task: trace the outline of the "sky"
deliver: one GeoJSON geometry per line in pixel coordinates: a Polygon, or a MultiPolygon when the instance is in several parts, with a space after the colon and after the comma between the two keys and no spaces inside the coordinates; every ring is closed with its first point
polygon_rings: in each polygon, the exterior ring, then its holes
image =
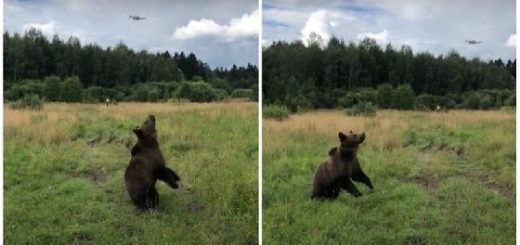
{"type": "Polygon", "coordinates": [[[495,59],[514,59],[516,46],[516,23],[515,15],[516,11],[515,0],[500,0],[496,1],[476,0],[382,0],[375,1],[363,0],[331,0],[327,1],[323,0],[306,1],[298,0],[263,0],[263,15],[262,46],[269,46],[273,41],[282,40],[288,41],[301,40],[305,45],[310,34],[314,32],[322,37],[325,41],[334,36],[341,38],[346,42],[357,42],[366,37],[374,38],[381,46],[389,43],[398,48],[402,45],[410,45],[414,52],[421,51],[427,51],[435,55],[446,54],[453,49],[463,56],[470,58],[477,57],[484,60],[495,59]],[[464,40],[479,40],[483,42],[476,45],[468,45],[464,40]]]}
{"type": "Polygon", "coordinates": [[[71,36],[78,37],[82,44],[89,43],[96,43],[102,47],[115,46],[121,41],[135,50],[147,50],[151,52],[162,52],[167,51],[171,53],[183,51],[187,53],[192,52],[200,59],[209,64],[211,68],[218,67],[230,67],[234,64],[243,65],[249,63],[257,65],[258,61],[258,33],[261,26],[257,0],[224,0],[214,1],[192,0],[179,0],[175,1],[161,0],[146,1],[136,0],[129,0],[123,1],[111,0],[7,0],[4,3],[4,31],[23,33],[30,28],[38,29],[49,38],[56,34],[63,39],[67,39],[71,36]],[[130,20],[129,15],[136,15],[146,17],[143,21],[130,20]]]}

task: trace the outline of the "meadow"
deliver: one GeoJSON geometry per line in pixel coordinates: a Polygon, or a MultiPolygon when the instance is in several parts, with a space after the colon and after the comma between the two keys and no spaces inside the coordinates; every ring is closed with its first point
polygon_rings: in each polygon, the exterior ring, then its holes
{"type": "Polygon", "coordinates": [[[477,111],[455,110],[447,112],[428,112],[385,110],[378,111],[376,117],[349,117],[343,111],[331,110],[306,112],[292,115],[286,120],[263,119],[263,240],[265,244],[515,244],[515,111],[477,111]],[[315,169],[327,156],[327,151],[338,144],[338,131],[347,131],[366,132],[366,140],[360,147],[358,155],[362,167],[375,186],[372,191],[363,184],[354,182],[364,196],[356,198],[343,191],[337,199],[332,201],[314,201],[310,199],[311,183],[315,169]]]}
{"type": "Polygon", "coordinates": [[[258,184],[258,120],[256,103],[234,101],[218,103],[121,103],[117,105],[49,103],[40,111],[13,110],[4,105],[4,241],[8,244],[257,244],[258,184]],[[160,203],[157,210],[144,212],[138,211],[132,204],[124,187],[123,174],[130,158],[130,147],[137,141],[131,130],[141,123],[149,113],[156,116],[159,143],[168,166],[181,176],[180,189],[173,190],[164,183],[158,181],[156,185],[160,196],[160,203]]]}

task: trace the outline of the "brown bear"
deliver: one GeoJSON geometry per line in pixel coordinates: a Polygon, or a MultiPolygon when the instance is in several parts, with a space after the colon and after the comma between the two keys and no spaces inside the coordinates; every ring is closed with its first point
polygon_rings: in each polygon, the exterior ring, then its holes
{"type": "Polygon", "coordinates": [[[340,142],[339,147],[335,147],[328,151],[328,159],[320,165],[316,171],[313,181],[313,186],[312,199],[322,199],[326,198],[335,199],[339,194],[341,188],[345,189],[354,196],[358,197],[362,195],[351,181],[352,180],[366,184],[369,188],[373,189],[371,181],[362,170],[357,159],[357,152],[358,146],[365,140],[365,133],[359,134],[355,134],[351,131],[349,135],[346,135],[341,132],[338,134],[340,142]]]}
{"type": "Polygon", "coordinates": [[[144,210],[157,207],[159,200],[159,196],[155,187],[155,183],[157,179],[164,181],[171,187],[175,189],[179,187],[177,183],[180,179],[175,172],[165,166],[165,161],[159,148],[159,144],[157,140],[157,132],[155,126],[155,117],[150,114],[140,127],[133,130],[138,139],[131,151],[131,159],[125,171],[125,185],[130,197],[133,202],[139,209],[144,210]]]}

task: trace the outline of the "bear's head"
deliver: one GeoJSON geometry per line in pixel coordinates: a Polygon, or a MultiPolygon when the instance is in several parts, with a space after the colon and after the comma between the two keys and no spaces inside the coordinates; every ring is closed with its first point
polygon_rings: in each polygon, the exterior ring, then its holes
{"type": "Polygon", "coordinates": [[[157,141],[157,134],[155,126],[155,119],[154,115],[149,115],[143,123],[138,127],[136,127],[133,131],[140,141],[157,141]]]}
{"type": "Polygon", "coordinates": [[[364,141],[366,136],[364,132],[360,134],[355,134],[351,131],[350,130],[350,134],[346,135],[344,133],[340,132],[338,134],[340,142],[339,151],[342,157],[345,157],[349,159],[352,159],[356,157],[357,150],[360,144],[364,141]]]}

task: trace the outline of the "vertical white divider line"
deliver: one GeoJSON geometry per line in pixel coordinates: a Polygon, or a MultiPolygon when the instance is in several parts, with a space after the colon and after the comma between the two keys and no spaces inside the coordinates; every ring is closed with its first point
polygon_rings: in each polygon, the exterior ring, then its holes
{"type": "MultiPolygon", "coordinates": [[[[0,244],[3,244],[4,232],[3,234],[4,228],[4,198],[3,185],[4,187],[3,179],[4,173],[3,169],[4,163],[4,120],[4,106],[2,106],[0,110],[1,115],[2,119],[0,123],[0,152],[1,150],[0,156],[0,160],[2,163],[0,173],[0,186],[2,186],[0,193],[0,201],[2,205],[2,209],[0,211],[0,218],[2,222],[0,224],[0,238],[1,236],[0,244]]],[[[4,92],[3,87],[4,89],[4,69],[3,71],[4,64],[4,60],[3,53],[4,45],[3,34],[0,40],[1,40],[0,49],[0,53],[2,54],[2,58],[0,62],[0,74],[2,81],[0,88],[0,101],[5,101],[3,96],[4,92]]],[[[0,21],[2,28],[4,25],[3,11],[2,10],[0,21]]],[[[0,9],[4,10],[4,3],[2,0],[0,3],[0,9]]]]}
{"type": "MultiPolygon", "coordinates": [[[[516,117],[515,115],[516,129],[516,160],[515,164],[516,174],[515,179],[516,177],[516,244],[520,244],[519,240],[520,236],[520,227],[518,226],[520,218],[520,212],[518,212],[518,205],[520,202],[520,196],[519,198],[520,192],[518,182],[518,176],[520,176],[520,171],[518,167],[518,163],[520,159],[518,155],[518,150],[520,149],[520,145],[517,143],[520,138],[520,132],[518,132],[518,117],[520,110],[518,107],[518,102],[520,101],[518,98],[518,93],[520,90],[516,84],[516,117]]],[[[515,34],[517,38],[516,41],[516,60],[520,55],[518,48],[518,34],[520,29],[518,26],[519,22],[518,19],[518,15],[520,8],[517,1],[516,6],[516,32],[515,34]]],[[[516,79],[518,79],[518,65],[516,68],[516,79]]]]}
{"type": "Polygon", "coordinates": [[[263,231],[262,226],[263,222],[262,209],[262,168],[263,164],[262,157],[262,101],[262,68],[262,32],[262,21],[263,17],[262,0],[258,0],[259,21],[258,22],[259,27],[258,40],[258,161],[259,159],[258,166],[258,244],[262,245],[263,239],[262,238],[263,231]]]}

